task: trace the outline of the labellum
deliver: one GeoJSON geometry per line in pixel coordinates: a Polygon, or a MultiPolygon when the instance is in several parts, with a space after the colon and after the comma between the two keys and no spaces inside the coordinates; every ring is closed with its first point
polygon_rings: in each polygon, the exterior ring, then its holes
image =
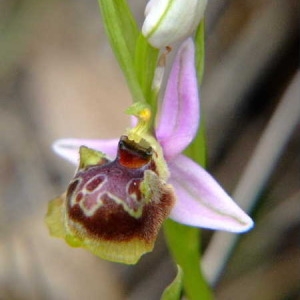
{"type": "Polygon", "coordinates": [[[85,247],[102,258],[118,262],[133,264],[145,253],[151,251],[162,223],[168,216],[173,205],[175,199],[172,187],[160,178],[156,161],[157,154],[146,140],[142,139],[137,143],[126,136],[122,136],[119,142],[116,160],[110,161],[102,153],[83,146],[80,149],[80,162],[79,167],[65,194],[59,198],[52,200],[48,212],[46,221],[52,235],[62,237],[73,247],[85,247]]]}

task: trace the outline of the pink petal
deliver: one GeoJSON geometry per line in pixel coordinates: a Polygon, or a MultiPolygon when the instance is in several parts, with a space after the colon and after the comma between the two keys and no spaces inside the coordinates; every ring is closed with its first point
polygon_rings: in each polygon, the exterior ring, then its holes
{"type": "Polygon", "coordinates": [[[194,45],[192,39],[187,39],[182,45],[178,52],[171,70],[167,85],[166,90],[161,109],[161,115],[156,132],[157,137],[163,148],[166,158],[169,159],[177,155],[183,151],[193,139],[197,131],[199,123],[199,101],[194,56],[194,45]]]}
{"type": "Polygon", "coordinates": [[[252,219],[233,201],[211,175],[193,161],[183,155],[179,155],[170,165],[171,175],[170,183],[174,186],[177,197],[177,202],[171,213],[170,217],[176,221],[187,225],[234,232],[242,232],[250,229],[253,225],[252,219]]]}
{"type": "Polygon", "coordinates": [[[52,146],[53,150],[59,155],[73,164],[77,165],[79,161],[79,148],[83,145],[88,147],[102,152],[107,155],[108,158],[112,159],[116,157],[118,143],[119,141],[118,139],[100,140],[78,139],[74,139],[68,138],[70,139],[60,139],[55,141],[52,146]]]}

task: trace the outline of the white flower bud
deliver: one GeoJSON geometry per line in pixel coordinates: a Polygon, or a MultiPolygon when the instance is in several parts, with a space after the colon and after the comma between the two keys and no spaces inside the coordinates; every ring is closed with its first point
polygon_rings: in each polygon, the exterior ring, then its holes
{"type": "Polygon", "coordinates": [[[207,0],[150,0],[147,5],[145,11],[145,20],[142,28],[142,32],[152,46],[158,48],[162,48],[167,46],[190,35],[196,28],[203,17],[207,2],[207,0]]]}

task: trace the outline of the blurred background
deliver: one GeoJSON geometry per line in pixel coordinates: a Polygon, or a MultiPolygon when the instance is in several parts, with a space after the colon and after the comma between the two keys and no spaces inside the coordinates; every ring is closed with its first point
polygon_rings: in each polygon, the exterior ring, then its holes
{"type": "MultiPolygon", "coordinates": [[[[175,276],[175,269],[161,233],[153,253],[145,255],[136,266],[130,267],[103,261],[84,250],[69,248],[64,241],[50,237],[44,223],[48,201],[64,191],[74,172],[74,167],[52,153],[51,144],[55,139],[67,137],[107,138],[120,136],[129,123],[124,111],[131,101],[129,92],[106,39],[96,0],[41,1],[37,0],[0,0],[0,277],[0,300],[55,299],[131,299],[158,300],[164,288],[175,276]]],[[[214,288],[216,299],[234,299],[279,300],[300,299],[300,159],[299,154],[300,138],[299,11],[299,0],[209,0],[206,17],[206,69],[201,93],[202,107],[207,129],[209,169],[241,206],[251,212],[257,223],[253,231],[238,237],[233,235],[202,230],[203,271],[214,288]]],[[[130,4],[141,25],[146,1],[132,0],[130,4]]]]}

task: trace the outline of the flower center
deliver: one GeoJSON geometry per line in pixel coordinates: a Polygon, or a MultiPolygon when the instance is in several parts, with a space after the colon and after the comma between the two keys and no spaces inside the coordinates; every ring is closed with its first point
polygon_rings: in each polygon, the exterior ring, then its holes
{"type": "Polygon", "coordinates": [[[119,142],[118,150],[118,154],[117,158],[120,164],[125,167],[130,168],[140,168],[144,166],[149,163],[152,157],[153,151],[151,146],[143,139],[141,140],[139,144],[135,143],[136,142],[129,140],[128,136],[122,136],[119,142]]]}

